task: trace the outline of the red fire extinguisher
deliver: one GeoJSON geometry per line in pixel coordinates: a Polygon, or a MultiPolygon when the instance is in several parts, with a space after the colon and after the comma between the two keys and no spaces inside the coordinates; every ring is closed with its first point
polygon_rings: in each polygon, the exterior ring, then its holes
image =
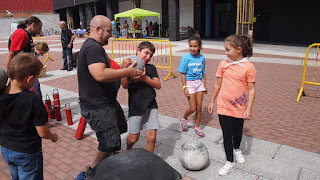
{"type": "Polygon", "coordinates": [[[55,117],[57,121],[61,121],[62,119],[60,110],[60,106],[58,105],[54,105],[55,115],[55,117]]]}
{"type": "Polygon", "coordinates": [[[53,103],[54,105],[58,105],[60,108],[60,102],[58,89],[56,87],[53,91],[53,103]]]}
{"type": "Polygon", "coordinates": [[[75,136],[75,138],[79,140],[82,139],[85,129],[87,123],[84,117],[82,116],[81,116],[80,120],[75,136]]]}
{"type": "Polygon", "coordinates": [[[44,102],[46,109],[48,113],[48,117],[50,118],[50,110],[51,102],[50,98],[48,94],[46,94],[44,102]]]}
{"type": "Polygon", "coordinates": [[[51,119],[55,119],[56,117],[55,116],[55,112],[54,105],[51,104],[50,106],[50,110],[48,111],[50,111],[49,118],[51,119]]]}
{"type": "Polygon", "coordinates": [[[65,103],[65,107],[66,117],[68,125],[73,125],[72,116],[70,105],[68,102],[66,105],[65,103]]]}

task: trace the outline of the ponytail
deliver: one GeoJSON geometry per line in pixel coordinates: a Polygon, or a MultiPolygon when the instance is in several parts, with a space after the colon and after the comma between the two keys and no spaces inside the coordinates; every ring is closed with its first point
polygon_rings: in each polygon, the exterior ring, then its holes
{"type": "Polygon", "coordinates": [[[23,21],[19,21],[19,23],[17,27],[18,28],[26,28],[26,21],[24,19],[23,21]]]}
{"type": "Polygon", "coordinates": [[[253,54],[253,40],[247,36],[241,35],[231,35],[225,39],[225,42],[228,42],[232,47],[236,48],[240,46],[242,49],[242,56],[244,57],[248,57],[248,58],[252,56],[253,54]]]}

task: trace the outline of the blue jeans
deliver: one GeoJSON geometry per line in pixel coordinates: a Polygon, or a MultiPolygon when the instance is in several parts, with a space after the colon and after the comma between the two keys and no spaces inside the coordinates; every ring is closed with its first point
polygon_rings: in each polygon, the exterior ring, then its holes
{"type": "Polygon", "coordinates": [[[42,95],[41,91],[40,84],[39,80],[37,79],[34,85],[34,88],[36,93],[41,99],[42,101],[42,95]]]}
{"type": "Polygon", "coordinates": [[[1,151],[3,158],[8,165],[13,180],[43,180],[43,157],[41,149],[38,153],[33,154],[18,152],[7,149],[3,147],[1,147],[1,151]]]}
{"type": "Polygon", "coordinates": [[[64,63],[63,68],[64,69],[73,69],[71,62],[72,54],[72,48],[63,47],[62,54],[64,63]],[[70,61],[67,61],[67,57],[69,60],[70,61]]]}
{"type": "Polygon", "coordinates": [[[120,30],[116,30],[115,34],[116,33],[115,37],[116,35],[116,38],[119,38],[120,34],[120,30]]]}

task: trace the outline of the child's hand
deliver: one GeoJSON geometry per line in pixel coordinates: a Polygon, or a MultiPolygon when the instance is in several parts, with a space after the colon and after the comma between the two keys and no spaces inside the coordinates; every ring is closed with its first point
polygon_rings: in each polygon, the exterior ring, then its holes
{"type": "Polygon", "coordinates": [[[130,58],[125,58],[123,59],[122,68],[128,68],[130,66],[131,62],[132,62],[130,58]]]}
{"type": "Polygon", "coordinates": [[[138,75],[132,78],[132,80],[137,81],[144,81],[146,78],[146,70],[144,67],[144,71],[137,70],[137,73],[138,75]]]}
{"type": "Polygon", "coordinates": [[[52,133],[52,139],[51,137],[52,142],[56,142],[58,139],[58,135],[56,133],[52,133]]]}
{"type": "Polygon", "coordinates": [[[214,103],[210,103],[208,107],[208,113],[212,114],[213,112],[214,107],[214,103]]]}
{"type": "Polygon", "coordinates": [[[250,120],[252,116],[252,112],[250,110],[246,110],[244,114],[244,118],[242,119],[246,120],[250,120]]]}
{"type": "Polygon", "coordinates": [[[207,94],[208,91],[206,86],[204,86],[205,88],[205,92],[203,93],[207,94]]]}
{"type": "Polygon", "coordinates": [[[138,70],[134,68],[137,63],[136,61],[133,61],[130,66],[126,67],[131,71],[129,71],[128,78],[132,79],[132,78],[140,75],[141,73],[142,75],[142,71],[138,70]]]}
{"type": "Polygon", "coordinates": [[[189,97],[190,95],[187,88],[185,88],[184,91],[186,97],[189,97]]]}
{"type": "Polygon", "coordinates": [[[145,75],[139,75],[137,76],[132,78],[132,80],[137,81],[135,82],[140,81],[145,81],[146,77],[145,75]]]}

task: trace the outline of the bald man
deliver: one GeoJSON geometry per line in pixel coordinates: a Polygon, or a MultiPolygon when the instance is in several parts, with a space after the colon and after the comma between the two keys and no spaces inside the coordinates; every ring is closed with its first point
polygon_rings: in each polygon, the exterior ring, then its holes
{"type": "Polygon", "coordinates": [[[70,29],[67,28],[67,25],[65,21],[60,21],[59,23],[59,27],[60,27],[62,31],[61,32],[62,53],[63,61],[64,63],[62,68],[60,69],[62,70],[66,70],[71,71],[73,68],[71,61],[72,55],[73,42],[76,36],[76,35],[72,33],[70,29]],[[68,60],[69,57],[69,62],[68,60]]]}
{"type": "Polygon", "coordinates": [[[103,47],[101,47],[108,43],[108,39],[112,36],[112,25],[110,20],[106,17],[101,15],[96,15],[90,22],[90,34],[87,40],[83,43],[78,56],[78,76],[79,94],[81,113],[95,132],[99,143],[98,147],[98,151],[91,167],[93,167],[113,152],[120,150],[121,146],[121,141],[120,134],[127,131],[127,124],[122,110],[116,99],[116,88],[115,81],[124,77],[128,77],[132,78],[144,74],[141,71],[134,69],[136,63],[132,63],[128,68],[116,69],[111,69],[109,59],[103,47]]]}

